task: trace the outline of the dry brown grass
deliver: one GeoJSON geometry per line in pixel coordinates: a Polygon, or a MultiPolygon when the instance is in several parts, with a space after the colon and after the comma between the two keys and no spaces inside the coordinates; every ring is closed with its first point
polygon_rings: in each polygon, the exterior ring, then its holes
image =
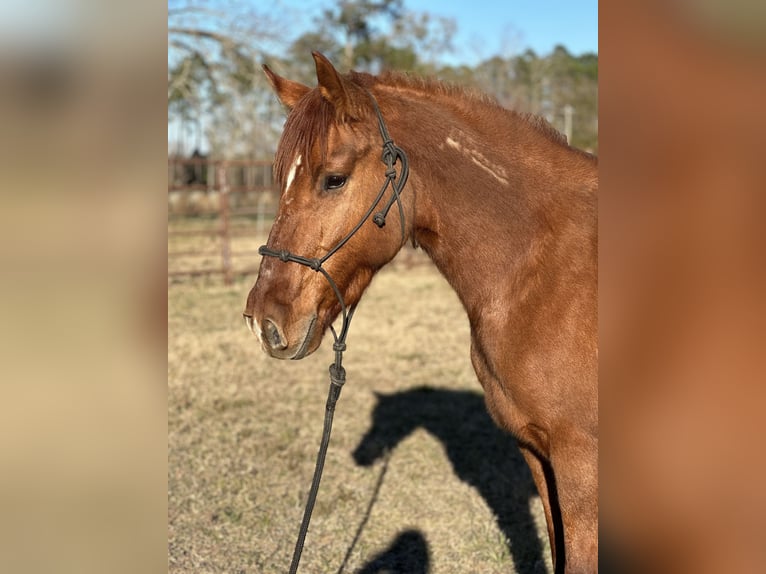
{"type": "MultiPolygon", "coordinates": [[[[300,571],[310,573],[345,572],[428,572],[436,574],[551,571],[550,556],[540,502],[513,440],[496,429],[484,410],[481,389],[470,366],[468,323],[461,306],[448,285],[428,263],[410,266],[397,261],[379,273],[359,307],[351,328],[344,362],[349,377],[337,407],[333,436],[300,571]]],[[[295,363],[266,358],[240,317],[253,277],[226,288],[213,279],[187,280],[169,287],[168,409],[169,461],[169,572],[283,573],[288,568],[320,440],[332,350],[327,340],[316,354],[295,363]]]]}

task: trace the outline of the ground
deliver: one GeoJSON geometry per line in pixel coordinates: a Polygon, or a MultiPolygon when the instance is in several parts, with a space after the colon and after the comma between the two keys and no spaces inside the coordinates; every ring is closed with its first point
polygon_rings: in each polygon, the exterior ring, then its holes
{"type": "MultiPolygon", "coordinates": [[[[363,299],[352,322],[344,360],[348,378],[339,401],[325,471],[301,563],[300,572],[426,573],[534,573],[551,571],[550,554],[541,505],[514,440],[494,426],[484,408],[482,392],[470,364],[468,322],[455,294],[421,253],[409,253],[380,272],[363,299]]],[[[314,467],[321,433],[332,353],[330,333],[317,353],[295,362],[267,358],[247,329],[241,315],[254,275],[225,288],[218,277],[173,280],[168,291],[168,568],[170,573],[285,573],[288,569],[314,467]]]]}

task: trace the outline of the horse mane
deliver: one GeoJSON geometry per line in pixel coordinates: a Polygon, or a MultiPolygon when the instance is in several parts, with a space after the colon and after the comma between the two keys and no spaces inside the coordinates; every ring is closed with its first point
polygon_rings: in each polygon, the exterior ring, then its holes
{"type": "Polygon", "coordinates": [[[475,88],[459,85],[444,81],[434,77],[425,77],[399,72],[385,72],[378,77],[367,74],[356,73],[352,72],[352,77],[358,78],[369,83],[372,79],[372,85],[381,84],[434,94],[465,101],[469,107],[473,107],[477,104],[488,106],[504,113],[510,113],[521,119],[537,131],[552,141],[564,145],[568,145],[566,136],[556,129],[543,117],[530,113],[523,113],[502,106],[496,98],[475,88]]]}
{"type": "Polygon", "coordinates": [[[543,117],[530,113],[518,113],[519,116],[536,130],[547,137],[552,141],[562,145],[569,146],[566,136],[555,128],[543,117]]]}
{"type": "Polygon", "coordinates": [[[350,76],[363,85],[382,85],[459,99],[467,100],[472,103],[479,103],[491,106],[502,108],[496,98],[477,89],[448,82],[435,77],[420,76],[404,72],[387,71],[378,76],[362,73],[352,72],[350,76]]]}
{"type": "MultiPolygon", "coordinates": [[[[511,114],[553,143],[569,147],[566,136],[553,127],[545,118],[529,113],[524,113],[503,107],[494,96],[489,95],[475,88],[462,86],[433,77],[423,77],[407,73],[387,71],[377,76],[362,72],[351,71],[343,77],[368,90],[378,86],[395,88],[435,95],[462,102],[470,109],[475,108],[477,104],[490,107],[501,113],[511,114]]],[[[334,108],[321,95],[318,89],[311,91],[297,103],[287,118],[275,157],[275,176],[280,185],[284,183],[288,171],[296,154],[300,154],[308,163],[312,147],[318,142],[324,162],[329,129],[335,120],[334,108]]]]}

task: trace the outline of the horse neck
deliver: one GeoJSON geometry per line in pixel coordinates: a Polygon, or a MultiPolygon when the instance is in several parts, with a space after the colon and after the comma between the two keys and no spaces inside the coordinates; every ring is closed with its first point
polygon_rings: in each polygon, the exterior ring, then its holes
{"type": "Polygon", "coordinates": [[[411,231],[414,241],[425,250],[456,291],[469,312],[485,307],[491,298],[507,300],[513,293],[502,293],[502,289],[515,289],[516,295],[540,285],[540,274],[550,276],[566,257],[570,259],[564,267],[593,266],[595,259],[597,169],[594,159],[557,141],[550,134],[518,114],[478,101],[451,102],[444,96],[432,99],[406,94],[392,112],[392,132],[396,141],[409,154],[411,169],[409,186],[415,198],[414,219],[411,231]],[[491,273],[500,274],[499,281],[481,280],[491,273]]]}

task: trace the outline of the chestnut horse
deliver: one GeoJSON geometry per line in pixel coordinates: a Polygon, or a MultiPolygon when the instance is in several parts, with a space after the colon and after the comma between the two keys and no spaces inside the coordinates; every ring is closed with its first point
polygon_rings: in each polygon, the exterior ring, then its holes
{"type": "Polygon", "coordinates": [[[341,76],[325,57],[314,52],[318,85],[315,89],[280,77],[263,67],[279,99],[289,112],[275,160],[275,174],[281,190],[279,210],[268,240],[267,252],[301,254],[304,265],[286,264],[275,257],[265,257],[245,309],[246,320],[269,356],[297,360],[315,351],[342,309],[338,296],[353,310],[373,277],[409,241],[425,251],[458,294],[471,324],[471,361],[484,391],[486,406],[496,424],[515,435],[543,502],[556,572],[597,572],[598,485],[597,300],[597,158],[568,146],[565,138],[542,120],[504,109],[491,98],[437,82],[389,72],[378,76],[353,72],[341,76]],[[383,118],[393,140],[409,157],[409,182],[392,200],[376,195],[389,175],[379,159],[383,118]],[[399,204],[382,228],[365,219],[370,203],[391,204],[395,198],[399,204]],[[366,220],[342,247],[325,257],[361,220],[366,220]],[[321,260],[323,273],[305,266],[321,260]]]}

